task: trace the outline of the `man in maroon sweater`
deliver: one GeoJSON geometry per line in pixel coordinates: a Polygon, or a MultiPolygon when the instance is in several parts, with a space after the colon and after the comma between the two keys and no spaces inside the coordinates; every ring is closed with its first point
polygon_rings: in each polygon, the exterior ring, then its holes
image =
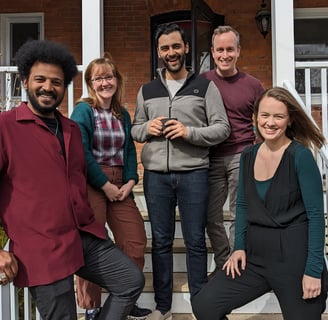
{"type": "Polygon", "coordinates": [[[230,247],[233,247],[234,237],[234,226],[235,210],[239,170],[239,163],[240,155],[244,148],[254,142],[255,138],[255,134],[253,128],[253,106],[257,98],[264,90],[259,80],[248,74],[242,72],[237,69],[236,64],[240,54],[240,37],[238,32],[230,26],[220,26],[214,30],[212,38],[212,46],[211,50],[213,59],[217,67],[203,74],[206,78],[214,81],[222,96],[231,128],[231,134],[225,141],[216,146],[211,148],[210,152],[209,187],[209,200],[207,230],[214,253],[214,257],[217,268],[221,268],[230,253],[230,247]],[[228,196],[229,194],[229,208],[232,220],[228,239],[225,229],[223,215],[223,208],[228,196]]]}

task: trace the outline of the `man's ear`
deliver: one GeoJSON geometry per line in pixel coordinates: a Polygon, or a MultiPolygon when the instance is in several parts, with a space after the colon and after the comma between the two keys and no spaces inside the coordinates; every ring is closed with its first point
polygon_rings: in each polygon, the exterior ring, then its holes
{"type": "Polygon", "coordinates": [[[189,52],[189,45],[188,41],[185,45],[185,54],[188,54],[189,52]]]}
{"type": "Polygon", "coordinates": [[[28,82],[26,78],[22,80],[22,83],[25,90],[27,89],[27,86],[28,82]]]}

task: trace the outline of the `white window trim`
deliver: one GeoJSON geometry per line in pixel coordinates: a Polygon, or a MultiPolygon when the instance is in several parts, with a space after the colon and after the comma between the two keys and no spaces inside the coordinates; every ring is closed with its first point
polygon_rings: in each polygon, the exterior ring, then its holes
{"type": "Polygon", "coordinates": [[[322,7],[320,8],[295,8],[294,11],[294,19],[313,19],[328,18],[328,7],[322,7]]]}
{"type": "Polygon", "coordinates": [[[40,23],[40,39],[44,39],[44,13],[21,13],[19,14],[1,14],[0,19],[1,23],[0,32],[1,44],[1,48],[0,52],[2,53],[1,58],[1,65],[9,65],[10,59],[10,23],[40,23]]]}
{"type": "MultiPolygon", "coordinates": [[[[295,8],[294,11],[294,19],[327,19],[328,17],[328,7],[321,7],[319,8],[295,8]]],[[[312,99],[312,103],[318,105],[322,104],[321,103],[321,95],[319,94],[313,94],[312,99]]],[[[304,97],[304,94],[300,96],[304,97]]]]}

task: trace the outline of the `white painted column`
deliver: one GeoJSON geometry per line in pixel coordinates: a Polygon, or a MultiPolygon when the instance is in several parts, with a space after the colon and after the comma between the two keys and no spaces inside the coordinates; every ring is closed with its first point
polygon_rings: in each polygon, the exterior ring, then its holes
{"type": "MultiPolygon", "coordinates": [[[[82,59],[83,69],[85,69],[89,62],[94,59],[102,56],[104,51],[104,46],[103,5],[103,0],[82,0],[82,59]]],[[[86,87],[83,84],[83,96],[87,95],[86,87]]]]}
{"type": "Polygon", "coordinates": [[[274,86],[276,85],[281,86],[285,80],[291,81],[292,85],[295,86],[295,73],[294,42],[294,15],[293,0],[271,0],[272,37],[272,81],[274,86]]]}

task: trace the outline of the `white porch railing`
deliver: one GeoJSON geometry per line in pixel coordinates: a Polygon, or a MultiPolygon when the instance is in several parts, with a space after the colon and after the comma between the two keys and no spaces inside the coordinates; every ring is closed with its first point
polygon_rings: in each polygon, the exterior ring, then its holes
{"type": "Polygon", "coordinates": [[[328,128],[327,123],[328,119],[327,106],[327,77],[328,61],[312,61],[308,62],[295,62],[296,76],[296,88],[301,97],[304,102],[306,109],[310,114],[314,107],[319,107],[321,110],[321,124],[319,124],[325,136],[328,137],[328,128]]]}
{"type": "MultiPolygon", "coordinates": [[[[26,100],[26,93],[21,85],[18,74],[18,70],[16,66],[0,66],[0,111],[7,111],[16,106],[22,101],[26,100]]],[[[68,112],[69,116],[72,112],[74,107],[74,81],[72,81],[67,90],[68,97],[67,98],[68,108],[68,112]]],[[[77,67],[79,72],[83,71],[83,65],[78,65],[77,67]]]]}
{"type": "MultiPolygon", "coordinates": [[[[283,86],[290,91],[304,108],[311,119],[316,123],[311,114],[314,105],[320,105],[322,116],[319,125],[322,129],[325,136],[328,142],[327,109],[327,75],[328,61],[324,62],[296,62],[295,66],[296,70],[304,73],[304,77],[300,78],[303,86],[299,93],[289,81],[284,81],[283,86]],[[318,74],[320,74],[320,79],[318,85],[318,74]],[[318,88],[321,92],[316,92],[318,88]],[[312,73],[315,72],[315,77],[312,73]]],[[[0,286],[0,320],[41,320],[40,316],[37,310],[32,310],[32,302],[27,288],[23,290],[23,297],[18,298],[18,289],[11,284],[4,286],[0,286]],[[23,315],[19,316],[19,305],[23,304],[23,315]]],[[[15,89],[15,74],[17,74],[17,67],[5,67],[0,67],[0,111],[5,111],[10,109],[26,98],[26,93],[20,91],[20,95],[16,95],[16,89],[21,90],[20,84],[15,89]]],[[[319,167],[325,182],[325,190],[328,190],[328,179],[326,179],[328,168],[328,149],[325,147],[319,151],[317,159],[319,167]]],[[[74,82],[68,87],[68,114],[70,115],[74,107],[74,82]]],[[[328,209],[328,194],[326,191],[325,202],[325,212],[327,215],[328,209]]],[[[83,70],[82,66],[77,66],[80,72],[83,70]]]]}
{"type": "MultiPolygon", "coordinates": [[[[295,63],[296,77],[296,85],[297,91],[289,81],[285,81],[284,85],[296,98],[306,111],[309,116],[321,129],[326,139],[327,143],[319,152],[317,156],[317,161],[320,169],[321,169],[326,191],[328,190],[328,178],[327,174],[328,168],[328,112],[327,99],[328,95],[327,80],[328,61],[315,61],[299,62],[299,61],[295,63]],[[311,115],[315,113],[315,108],[320,116],[315,119],[311,115]]],[[[328,208],[328,191],[325,194],[325,213],[328,213],[327,206],[328,208]]]]}
{"type": "MultiPolygon", "coordinates": [[[[40,314],[38,312],[36,308],[32,306],[32,300],[28,290],[28,288],[19,289],[15,287],[11,282],[10,284],[3,286],[0,285],[0,320],[41,320],[40,314]]],[[[8,241],[4,249],[8,250],[9,246],[9,242],[8,241]]]]}

